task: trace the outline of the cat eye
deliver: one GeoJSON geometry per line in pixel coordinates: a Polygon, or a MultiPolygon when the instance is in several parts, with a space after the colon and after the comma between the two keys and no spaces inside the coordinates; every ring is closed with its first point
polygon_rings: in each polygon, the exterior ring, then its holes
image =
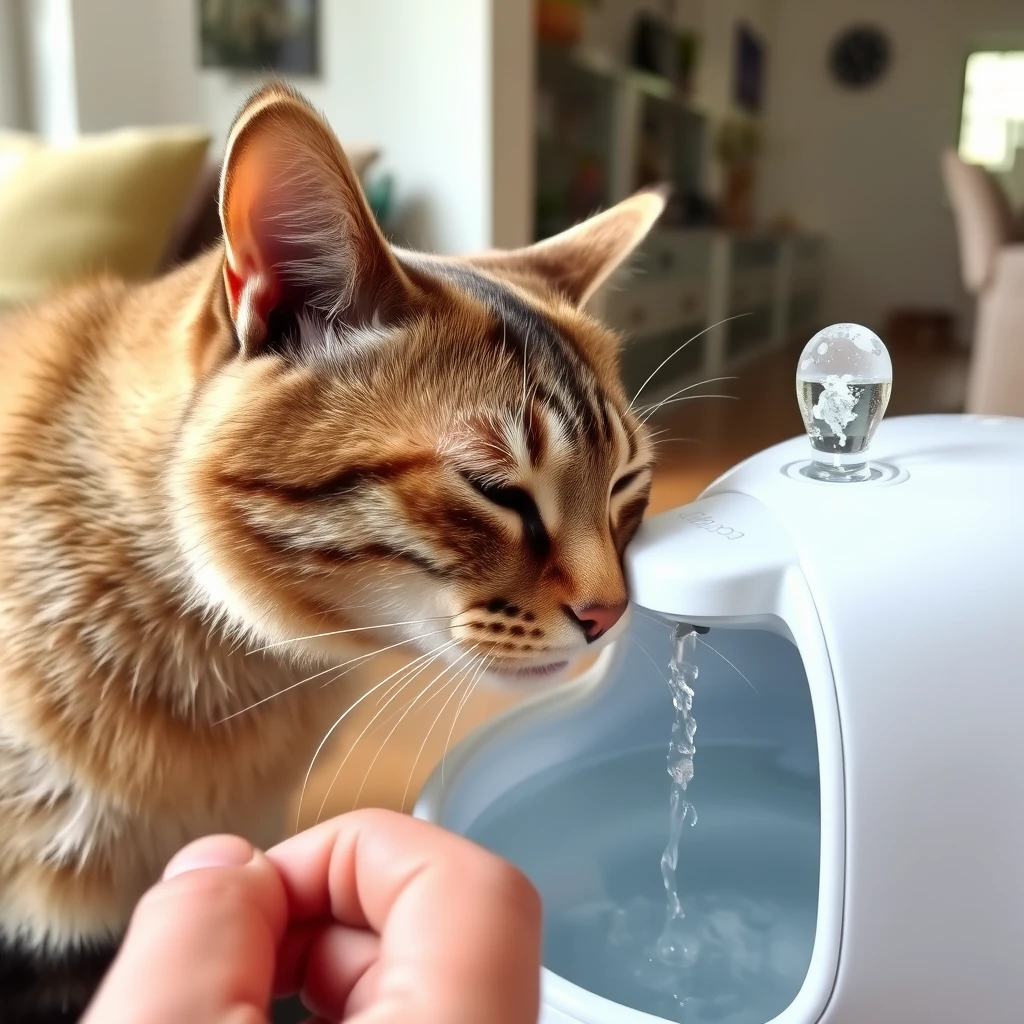
{"type": "Polygon", "coordinates": [[[523,488],[515,485],[497,484],[474,477],[467,474],[462,474],[467,483],[479,494],[491,503],[515,512],[522,521],[527,542],[538,557],[544,558],[550,549],[550,541],[539,510],[532,496],[523,488]]]}
{"type": "Polygon", "coordinates": [[[612,497],[620,493],[636,481],[643,469],[638,469],[628,473],[616,480],[612,487],[611,491],[612,497]]]}

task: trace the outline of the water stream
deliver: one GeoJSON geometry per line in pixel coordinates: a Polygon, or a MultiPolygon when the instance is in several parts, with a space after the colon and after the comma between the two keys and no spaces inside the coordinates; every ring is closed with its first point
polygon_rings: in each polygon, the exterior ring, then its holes
{"type": "Polygon", "coordinates": [[[678,871],[679,846],[684,826],[697,824],[697,813],[684,794],[694,775],[695,735],[697,723],[692,713],[695,683],[698,673],[694,660],[696,637],[695,631],[684,626],[675,626],[669,684],[675,713],[667,761],[667,771],[671,780],[668,841],[660,863],[666,898],[665,923],[653,950],[655,957],[668,964],[684,966],[694,962],[699,954],[692,937],[687,937],[681,923],[685,918],[685,910],[679,894],[678,871]]]}

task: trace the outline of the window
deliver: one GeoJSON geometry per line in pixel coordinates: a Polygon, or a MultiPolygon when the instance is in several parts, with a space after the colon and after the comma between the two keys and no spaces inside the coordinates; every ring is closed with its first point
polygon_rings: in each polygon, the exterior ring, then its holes
{"type": "Polygon", "coordinates": [[[983,51],[970,54],[966,68],[959,148],[960,155],[967,162],[983,165],[993,171],[1005,173],[1013,170],[1019,148],[1024,150],[1024,51],[997,52],[983,51]]]}

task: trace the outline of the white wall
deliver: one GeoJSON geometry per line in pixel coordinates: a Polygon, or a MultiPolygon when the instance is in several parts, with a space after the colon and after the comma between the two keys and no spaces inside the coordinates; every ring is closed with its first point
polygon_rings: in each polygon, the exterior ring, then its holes
{"type": "MultiPolygon", "coordinates": [[[[521,163],[531,125],[524,119],[531,87],[527,80],[494,75],[492,0],[333,0],[321,4],[322,76],[295,80],[298,87],[324,112],[343,141],[382,146],[381,172],[393,172],[400,242],[449,254],[520,240],[494,212],[500,202],[505,220],[527,224],[530,195],[514,170],[521,163]],[[506,146],[502,195],[495,195],[492,144],[496,108],[506,120],[502,129],[512,137],[506,146]]],[[[198,70],[198,44],[193,2],[160,0],[162,120],[173,121],[199,120],[211,126],[222,141],[241,103],[257,82],[253,76],[198,70]]],[[[493,0],[502,6],[505,31],[519,23],[528,32],[529,0],[493,0]]]]}
{"type": "Polygon", "coordinates": [[[488,246],[512,248],[529,244],[533,239],[535,174],[534,169],[535,62],[536,54],[532,1],[528,0],[498,0],[490,8],[491,30],[489,49],[492,70],[489,78],[491,93],[489,108],[491,149],[489,154],[491,225],[488,246]]]}
{"type": "Polygon", "coordinates": [[[971,304],[960,285],[954,228],[939,174],[940,150],[957,142],[965,56],[972,49],[1024,30],[1024,4],[1015,0],[778,0],[770,64],[769,136],[762,177],[762,211],[768,215],[789,214],[827,235],[831,244],[825,314],[830,321],[853,320],[882,329],[887,312],[894,306],[917,305],[949,309],[959,314],[962,335],[970,332],[971,304]],[[846,92],[831,81],[826,71],[826,53],[835,34],[852,22],[876,22],[889,32],[895,50],[888,78],[864,93],[846,92]]]}
{"type": "Polygon", "coordinates": [[[21,129],[27,127],[28,117],[25,105],[24,84],[25,71],[21,43],[23,37],[20,3],[15,0],[0,0],[0,129],[21,129]]]}
{"type": "MultiPolygon", "coordinates": [[[[532,73],[522,60],[532,61],[532,7],[528,0],[325,0],[321,8],[321,75],[294,83],[324,112],[344,142],[378,144],[384,152],[378,170],[394,174],[399,242],[447,253],[524,243],[531,216],[532,73]]],[[[219,149],[242,102],[258,83],[259,76],[200,70],[196,3],[192,0],[27,0],[33,15],[37,127],[52,138],[132,124],[197,123],[210,127],[219,149]]]]}
{"type": "Polygon", "coordinates": [[[706,0],[701,28],[702,32],[698,81],[698,98],[701,105],[716,119],[738,113],[733,102],[735,33],[738,25],[745,23],[761,36],[766,45],[765,94],[766,107],[772,100],[771,82],[774,57],[772,42],[775,25],[777,0],[706,0]]]}

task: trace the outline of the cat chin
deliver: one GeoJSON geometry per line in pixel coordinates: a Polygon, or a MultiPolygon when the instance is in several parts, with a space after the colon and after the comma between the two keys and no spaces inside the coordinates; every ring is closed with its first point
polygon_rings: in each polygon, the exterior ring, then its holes
{"type": "Polygon", "coordinates": [[[578,651],[566,652],[558,659],[547,662],[535,661],[518,666],[513,664],[504,669],[488,669],[481,678],[483,684],[496,691],[520,694],[546,690],[562,684],[570,684],[579,678],[593,662],[596,647],[604,645],[598,644],[578,651]]]}
{"type": "Polygon", "coordinates": [[[504,669],[489,668],[484,674],[481,681],[493,690],[518,693],[532,689],[545,689],[563,682],[573,674],[572,670],[584,652],[549,663],[533,663],[520,666],[510,665],[504,669]]]}

